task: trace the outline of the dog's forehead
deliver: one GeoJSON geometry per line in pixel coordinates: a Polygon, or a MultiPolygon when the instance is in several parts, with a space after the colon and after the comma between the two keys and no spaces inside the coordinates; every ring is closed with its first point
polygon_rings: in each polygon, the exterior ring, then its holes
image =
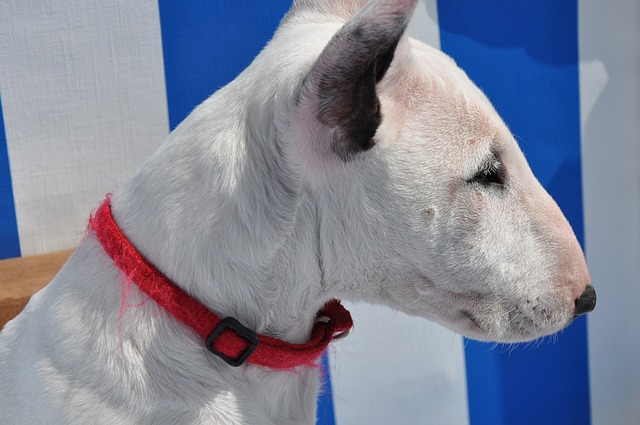
{"type": "Polygon", "coordinates": [[[380,93],[384,111],[387,102],[385,117],[394,117],[400,115],[396,109],[402,107],[402,133],[414,143],[423,141],[431,146],[435,143],[442,144],[438,150],[444,154],[454,150],[456,155],[475,156],[502,151],[512,140],[511,134],[493,106],[481,90],[477,87],[449,56],[434,48],[410,38],[408,45],[409,51],[401,57],[392,71],[389,80],[383,83],[380,93]]]}

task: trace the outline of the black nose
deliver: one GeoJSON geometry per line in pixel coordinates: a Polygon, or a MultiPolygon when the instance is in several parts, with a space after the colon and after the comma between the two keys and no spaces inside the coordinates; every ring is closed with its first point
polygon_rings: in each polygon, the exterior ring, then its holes
{"type": "Polygon", "coordinates": [[[593,286],[589,285],[582,294],[575,302],[575,313],[574,313],[576,317],[585,314],[594,310],[596,303],[596,292],[593,286]]]}

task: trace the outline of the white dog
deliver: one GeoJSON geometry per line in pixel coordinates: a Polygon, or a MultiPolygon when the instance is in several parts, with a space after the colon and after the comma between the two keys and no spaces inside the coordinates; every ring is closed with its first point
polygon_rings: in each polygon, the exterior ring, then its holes
{"type": "MultiPolygon", "coordinates": [[[[349,323],[347,318],[319,312],[333,298],[385,304],[403,312],[432,320],[471,338],[498,341],[525,341],[556,332],[595,306],[595,296],[581,249],[559,208],[536,180],[511,134],[486,98],[448,56],[403,35],[417,0],[297,0],[267,47],[241,75],[198,107],[177,129],[131,181],[111,197],[113,218],[133,247],[170,280],[203,305],[184,304],[161,290],[150,298],[138,287],[154,272],[135,262],[129,270],[101,234],[109,218],[104,206],[95,217],[90,232],[56,278],[33,298],[22,314],[3,329],[0,338],[0,422],[8,424],[314,424],[319,372],[303,357],[295,368],[277,356],[273,367],[261,365],[258,352],[269,362],[268,339],[293,353],[320,330],[339,331],[331,322],[349,323]],[[247,343],[224,359],[206,349],[197,320],[190,330],[182,316],[201,314],[201,306],[221,317],[231,316],[239,321],[209,328],[247,343]],[[254,349],[253,331],[261,335],[255,354],[254,349]]],[[[207,345],[222,353],[226,348],[215,334],[207,345]]]]}

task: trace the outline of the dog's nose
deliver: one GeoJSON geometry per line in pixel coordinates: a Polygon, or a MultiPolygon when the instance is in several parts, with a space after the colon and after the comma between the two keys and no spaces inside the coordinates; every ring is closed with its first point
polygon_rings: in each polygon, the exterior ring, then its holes
{"type": "Polygon", "coordinates": [[[594,310],[596,303],[596,292],[593,286],[589,285],[582,294],[575,302],[575,311],[574,313],[576,317],[585,314],[594,310]]]}

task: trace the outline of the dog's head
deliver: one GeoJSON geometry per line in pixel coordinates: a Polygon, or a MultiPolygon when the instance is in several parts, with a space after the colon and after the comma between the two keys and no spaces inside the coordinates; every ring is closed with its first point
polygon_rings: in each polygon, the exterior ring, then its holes
{"type": "Polygon", "coordinates": [[[305,66],[285,114],[276,120],[279,137],[289,160],[296,163],[305,193],[317,209],[319,251],[328,295],[389,305],[406,313],[426,317],[467,336],[480,340],[511,341],[529,340],[558,331],[596,304],[582,250],[560,209],[535,178],[512,135],[485,96],[448,56],[403,34],[418,0],[325,1],[298,0],[285,20],[275,39],[288,39],[289,48],[305,66]]]}

